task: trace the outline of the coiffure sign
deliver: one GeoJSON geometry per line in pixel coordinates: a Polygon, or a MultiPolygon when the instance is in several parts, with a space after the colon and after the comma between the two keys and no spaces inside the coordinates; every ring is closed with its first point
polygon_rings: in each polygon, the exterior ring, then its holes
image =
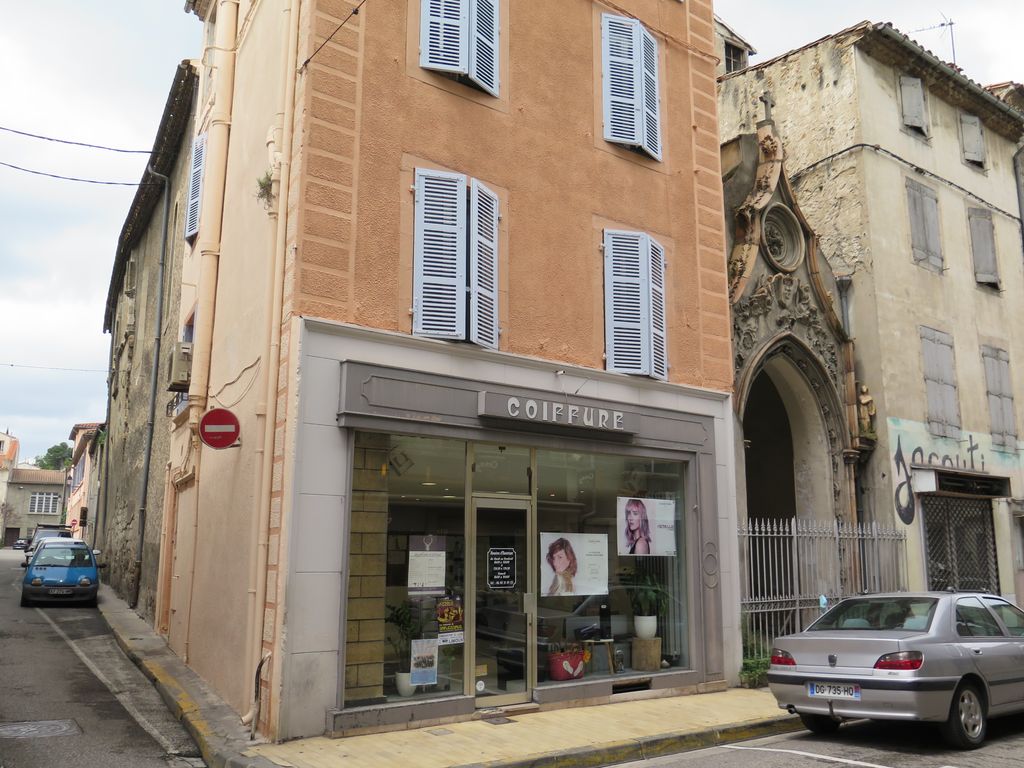
{"type": "Polygon", "coordinates": [[[628,435],[638,432],[639,418],[636,413],[574,401],[570,399],[555,401],[526,396],[480,391],[479,396],[478,413],[480,417],[556,426],[602,431],[608,433],[628,435]]]}

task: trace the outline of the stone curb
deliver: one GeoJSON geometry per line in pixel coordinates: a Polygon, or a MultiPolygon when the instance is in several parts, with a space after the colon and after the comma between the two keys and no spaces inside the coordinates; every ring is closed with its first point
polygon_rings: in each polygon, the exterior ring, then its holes
{"type": "Polygon", "coordinates": [[[237,714],[209,689],[207,685],[172,652],[150,626],[133,611],[107,585],[101,585],[100,613],[122,650],[153,684],[171,713],[184,727],[198,747],[201,756],[209,768],[281,768],[264,757],[247,757],[240,754],[256,745],[248,740],[248,729],[242,725],[237,714]]]}
{"type": "Polygon", "coordinates": [[[764,720],[710,728],[700,731],[681,731],[616,742],[612,742],[522,758],[464,764],[456,768],[591,768],[660,757],[742,741],[801,730],[803,726],[798,718],[787,714],[764,720]]]}

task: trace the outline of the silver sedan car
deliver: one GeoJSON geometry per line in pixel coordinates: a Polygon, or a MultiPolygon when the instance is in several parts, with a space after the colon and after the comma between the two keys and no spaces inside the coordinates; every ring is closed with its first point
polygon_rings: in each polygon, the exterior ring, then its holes
{"type": "Polygon", "coordinates": [[[940,723],[946,741],[957,748],[970,749],[980,746],[986,735],[988,717],[1024,711],[1024,612],[1002,598],[987,594],[956,592],[868,594],[843,600],[801,632],[776,639],[767,680],[780,707],[799,715],[807,728],[816,733],[833,733],[844,719],[862,718],[940,723]]]}

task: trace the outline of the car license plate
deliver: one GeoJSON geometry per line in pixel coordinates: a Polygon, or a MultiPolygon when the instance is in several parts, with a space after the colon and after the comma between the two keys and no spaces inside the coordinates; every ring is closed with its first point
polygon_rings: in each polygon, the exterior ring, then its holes
{"type": "Polygon", "coordinates": [[[49,589],[47,594],[54,595],[69,595],[73,593],[73,590],[68,588],[62,588],[58,589],[49,589]]]}
{"type": "Polygon", "coordinates": [[[861,700],[861,690],[859,684],[834,683],[816,682],[807,682],[807,688],[808,696],[818,698],[861,700]]]}

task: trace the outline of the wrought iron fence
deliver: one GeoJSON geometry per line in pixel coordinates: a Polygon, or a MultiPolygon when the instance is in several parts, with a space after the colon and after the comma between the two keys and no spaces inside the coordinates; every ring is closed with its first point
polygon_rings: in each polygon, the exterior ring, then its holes
{"type": "Polygon", "coordinates": [[[740,549],[745,574],[741,607],[744,659],[756,659],[768,657],[774,637],[803,629],[821,613],[821,596],[829,604],[856,593],[906,590],[905,531],[872,523],[855,524],[837,521],[792,519],[749,519],[739,524],[740,549]]]}

